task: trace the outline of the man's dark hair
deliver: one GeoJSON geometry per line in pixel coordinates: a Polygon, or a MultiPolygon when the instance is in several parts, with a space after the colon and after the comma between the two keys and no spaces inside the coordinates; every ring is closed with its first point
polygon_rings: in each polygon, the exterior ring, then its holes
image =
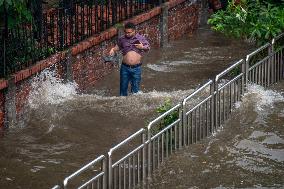
{"type": "Polygon", "coordinates": [[[126,23],[124,27],[126,28],[124,29],[134,29],[135,31],[135,24],[131,22],[127,22],[129,23],[126,23]]]}

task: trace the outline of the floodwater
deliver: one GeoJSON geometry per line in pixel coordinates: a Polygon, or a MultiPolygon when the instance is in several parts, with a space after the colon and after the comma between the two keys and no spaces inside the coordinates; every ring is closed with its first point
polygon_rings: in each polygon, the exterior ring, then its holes
{"type": "MultiPolygon", "coordinates": [[[[63,83],[53,76],[57,74],[47,70],[33,81],[33,90],[29,98],[25,120],[7,131],[0,140],[0,188],[18,188],[22,189],[41,188],[50,188],[81,167],[101,154],[105,154],[111,147],[139,129],[145,126],[147,122],[157,116],[155,109],[168,99],[175,103],[187,96],[200,84],[211,78],[228,66],[243,57],[254,49],[251,45],[235,40],[229,39],[215,33],[205,27],[200,29],[192,36],[185,35],[183,39],[171,42],[168,47],[160,49],[152,49],[143,59],[142,89],[141,93],[127,97],[118,97],[119,83],[119,75],[118,68],[98,83],[96,87],[88,94],[80,94],[75,83],[63,83]]],[[[195,151],[185,153],[184,157],[195,158],[192,165],[189,160],[182,161],[190,170],[195,168],[197,173],[197,162],[201,161],[202,165],[207,165],[199,157],[198,153],[204,152],[203,146],[209,153],[213,153],[206,162],[216,162],[221,161],[219,151],[213,156],[219,146],[218,142],[226,140],[222,139],[211,138],[207,141],[210,145],[205,142],[196,147],[195,151]]],[[[245,140],[248,132],[242,133],[236,127],[228,132],[239,135],[239,144],[230,146],[229,153],[238,156],[239,151],[252,150],[251,154],[259,149],[264,151],[265,157],[258,158],[270,158],[269,152],[274,155],[274,151],[264,147],[257,142],[258,138],[245,140]],[[256,141],[256,150],[249,145],[256,141]]],[[[249,158],[247,160],[243,158],[226,160],[224,154],[224,161],[233,162],[229,165],[236,164],[240,169],[252,167],[251,180],[255,177],[252,173],[259,163],[249,158]]],[[[268,138],[264,141],[274,140],[268,137],[283,138],[283,134],[276,133],[272,130],[268,132],[259,130],[250,137],[261,136],[259,140],[268,138]]],[[[224,178],[225,173],[212,174],[212,169],[217,170],[222,167],[221,163],[203,170],[211,174],[210,179],[216,182],[220,178],[224,178]]],[[[270,160],[276,163],[268,166],[275,166],[281,170],[277,163],[282,161],[283,167],[283,156],[276,156],[270,160]]],[[[231,187],[236,179],[242,177],[242,174],[226,178],[226,183],[231,183],[231,187]]],[[[191,186],[204,188],[204,180],[191,186]]],[[[281,154],[281,148],[276,144],[271,145],[277,149],[276,154],[281,154]]],[[[166,185],[173,189],[180,182],[179,178],[176,184],[166,185]]],[[[163,175],[160,175],[160,181],[156,178],[158,182],[163,183],[163,175]]],[[[246,119],[254,116],[256,112],[252,112],[246,119]]],[[[274,178],[279,184],[282,179],[276,179],[278,172],[274,178]]],[[[182,177],[182,173],[174,172],[174,174],[182,177]]],[[[274,170],[274,167],[269,167],[264,170],[274,170]]],[[[221,131],[216,137],[226,132],[221,131]]],[[[172,173],[165,168],[165,173],[172,173]]],[[[160,185],[153,184],[153,188],[160,185]]],[[[223,152],[227,150],[224,145],[223,152]]],[[[179,158],[183,156],[172,157],[179,158]]]]}
{"type": "Polygon", "coordinates": [[[216,134],[196,144],[192,145],[170,157],[160,169],[155,172],[153,179],[149,184],[149,188],[154,189],[165,189],[178,188],[183,189],[212,188],[216,189],[249,188],[263,189],[272,188],[284,188],[284,83],[283,81],[269,89],[265,89],[259,86],[253,85],[249,86],[249,91],[244,97],[242,103],[237,104],[237,109],[233,112],[232,116],[216,134]]]}

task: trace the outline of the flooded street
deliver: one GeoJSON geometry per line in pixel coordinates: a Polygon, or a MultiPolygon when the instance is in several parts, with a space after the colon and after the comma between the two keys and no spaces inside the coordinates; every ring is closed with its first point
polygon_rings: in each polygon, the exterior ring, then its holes
{"type": "MultiPolygon", "coordinates": [[[[116,144],[147,124],[147,122],[157,116],[156,108],[163,104],[166,99],[170,99],[174,104],[188,95],[198,86],[247,54],[256,48],[243,42],[226,38],[220,34],[215,33],[205,27],[200,29],[192,36],[186,36],[182,39],[170,43],[168,47],[160,49],[152,49],[143,60],[142,87],[143,92],[127,97],[119,97],[119,72],[117,67],[112,73],[99,82],[90,94],[79,94],[75,83],[64,84],[54,77],[55,73],[46,71],[33,82],[33,90],[29,98],[29,102],[24,122],[8,130],[0,140],[0,189],[17,188],[21,189],[40,188],[49,188],[57,184],[80,167],[101,154],[106,154],[110,147],[116,144]]],[[[242,106],[252,109],[257,100],[256,93],[251,93],[245,98],[248,102],[242,103],[232,120],[231,128],[226,126],[223,131],[198,145],[191,146],[190,151],[186,151],[169,160],[169,168],[164,168],[155,178],[150,188],[161,188],[166,181],[168,188],[186,188],[193,187],[206,188],[204,180],[208,180],[208,187],[237,186],[250,186],[257,173],[265,184],[267,179],[273,183],[283,185],[283,139],[283,102],[279,101],[269,112],[269,106],[260,116],[254,111],[250,112],[245,110],[242,106]],[[181,171],[170,168],[174,161],[180,162],[181,171]],[[259,157],[259,162],[255,162],[252,157],[260,152],[265,155],[259,157]],[[243,151],[248,159],[239,156],[243,151]],[[231,166],[226,172],[220,168],[231,166]],[[191,171],[205,177],[194,176],[191,171]],[[172,175],[178,175],[175,182],[172,175]],[[264,168],[257,168],[258,163],[264,168]],[[225,144],[228,140],[232,144],[225,144]],[[240,183],[243,177],[243,185],[240,183]],[[270,172],[272,176],[267,176],[270,172]],[[215,178],[224,178],[219,180],[215,178]]],[[[284,89],[283,84],[278,90],[284,89]]]]}
{"type": "Polygon", "coordinates": [[[238,107],[232,115],[233,115],[226,123],[222,129],[218,131],[215,135],[196,144],[194,144],[170,157],[163,167],[156,172],[152,182],[148,188],[155,189],[161,188],[165,189],[178,188],[216,188],[220,189],[239,188],[284,188],[284,89],[284,81],[266,90],[259,86],[250,86],[249,91],[245,96],[242,103],[238,107]]]}

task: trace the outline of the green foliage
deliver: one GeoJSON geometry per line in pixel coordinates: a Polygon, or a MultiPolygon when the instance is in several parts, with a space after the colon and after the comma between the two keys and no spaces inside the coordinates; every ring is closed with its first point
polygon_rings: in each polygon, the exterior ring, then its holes
{"type": "MultiPolygon", "coordinates": [[[[27,6],[28,0],[0,0],[0,13],[1,17],[4,17],[5,9],[7,14],[8,28],[12,28],[19,24],[20,23],[30,21],[32,20],[32,16],[30,11],[27,6]]],[[[0,21],[2,25],[4,24],[2,19],[1,19],[2,21],[0,21]]]]}
{"type": "MultiPolygon", "coordinates": [[[[159,126],[157,127],[153,133],[155,134],[164,129],[164,128],[172,123],[177,120],[179,115],[177,110],[168,115],[161,121],[159,126]]],[[[167,99],[162,106],[158,107],[156,110],[157,113],[162,114],[166,112],[172,108],[172,103],[170,99],[167,99]]]]}
{"type": "Polygon", "coordinates": [[[243,0],[241,4],[237,5],[230,1],[226,10],[219,11],[212,15],[208,22],[214,30],[221,32],[227,35],[232,36],[239,38],[241,37],[249,39],[252,41],[256,41],[257,43],[262,44],[266,42],[276,36],[284,30],[284,3],[282,3],[271,1],[249,0],[245,1],[243,0]]]}
{"type": "Polygon", "coordinates": [[[124,27],[123,23],[118,23],[113,26],[118,29],[123,29],[124,27]]]}
{"type": "Polygon", "coordinates": [[[46,58],[52,54],[56,52],[54,47],[40,47],[38,43],[35,39],[31,38],[24,39],[13,37],[15,38],[10,37],[12,38],[7,39],[6,50],[6,59],[8,63],[6,66],[7,72],[8,73],[13,73],[14,69],[15,70],[21,69],[24,66],[28,65],[32,62],[46,58]]]}

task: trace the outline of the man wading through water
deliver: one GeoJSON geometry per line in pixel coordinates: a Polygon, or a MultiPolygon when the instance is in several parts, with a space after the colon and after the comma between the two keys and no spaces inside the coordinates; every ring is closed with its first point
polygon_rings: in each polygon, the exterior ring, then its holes
{"type": "Polygon", "coordinates": [[[142,63],[141,61],[143,53],[149,50],[150,48],[149,42],[147,40],[143,35],[136,33],[135,25],[129,22],[124,25],[124,31],[125,35],[119,38],[117,44],[109,52],[110,56],[113,56],[117,51],[121,51],[123,55],[123,58],[120,70],[120,96],[127,96],[128,92],[128,87],[130,81],[131,84],[131,92],[136,93],[140,90],[141,74],[141,67],[142,63]]]}

